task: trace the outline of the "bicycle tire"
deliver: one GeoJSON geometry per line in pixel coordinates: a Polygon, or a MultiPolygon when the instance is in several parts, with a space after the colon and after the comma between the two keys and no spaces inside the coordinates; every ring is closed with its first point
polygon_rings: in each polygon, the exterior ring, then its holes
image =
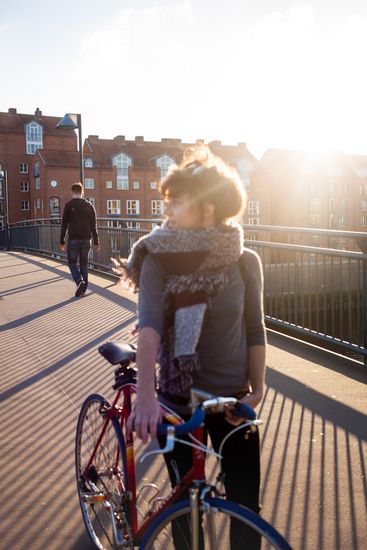
{"type": "MultiPolygon", "coordinates": [[[[292,550],[287,541],[268,523],[262,518],[247,508],[223,499],[207,497],[201,507],[204,540],[199,545],[199,549],[221,550],[225,549],[238,550],[252,549],[246,542],[249,538],[249,530],[257,532],[261,538],[261,550],[292,550]],[[231,544],[229,538],[229,526],[232,519],[242,522],[244,528],[243,535],[231,544]],[[214,544],[210,545],[207,531],[208,509],[214,514],[214,544]]],[[[169,509],[158,516],[146,533],[139,546],[139,550],[191,550],[190,515],[190,503],[188,499],[177,503],[169,509]],[[176,547],[173,539],[172,522],[176,522],[176,528],[179,532],[180,541],[176,541],[176,547]]]]}
{"type": "Polygon", "coordinates": [[[124,496],[127,491],[126,449],[123,435],[117,418],[112,417],[107,426],[87,475],[83,475],[85,468],[91,457],[105,422],[103,411],[112,405],[102,396],[98,394],[91,394],[84,402],[81,408],[76,429],[75,456],[76,476],[78,495],[84,523],[90,539],[95,548],[102,550],[109,550],[121,548],[132,548],[132,544],[127,544],[131,539],[130,531],[124,510],[124,496]],[[119,453],[119,462],[116,461],[119,453]]]}

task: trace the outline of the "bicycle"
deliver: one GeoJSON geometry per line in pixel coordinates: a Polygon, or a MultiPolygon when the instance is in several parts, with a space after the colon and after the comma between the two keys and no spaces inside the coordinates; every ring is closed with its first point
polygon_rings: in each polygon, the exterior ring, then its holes
{"type": "Polygon", "coordinates": [[[136,369],[132,366],[136,359],[136,348],[130,344],[109,342],[99,348],[100,353],[113,365],[117,365],[113,389],[117,392],[111,405],[103,395],[92,394],[87,397],[81,408],[77,425],[75,454],[77,486],[82,515],[90,539],[95,547],[102,550],[119,549],[131,549],[137,546],[142,550],[170,550],[175,548],[172,538],[172,529],[179,529],[184,549],[199,550],[205,540],[205,548],[212,550],[231,548],[246,549],[246,540],[229,543],[229,530],[231,521],[239,522],[248,529],[255,529],[267,544],[269,549],[292,550],[286,540],[267,522],[249,509],[222,498],[219,489],[219,481],[214,487],[205,480],[205,453],[217,454],[203,445],[202,426],[207,410],[223,411],[225,406],[232,405],[247,421],[234,430],[260,423],[252,409],[233,398],[214,397],[198,390],[193,390],[196,406],[193,416],[185,423],[172,411],[162,405],[162,410],[167,423],[157,426],[158,434],[166,436],[166,448],[146,453],[142,459],[151,454],[169,452],[181,435],[190,434],[191,441],[186,443],[193,447],[193,467],[170,492],[166,498],[156,498],[142,521],[138,522],[133,434],[124,432],[124,424],[131,411],[133,394],[136,389],[136,369]],[[187,490],[190,495],[189,500],[179,500],[187,490]]]}

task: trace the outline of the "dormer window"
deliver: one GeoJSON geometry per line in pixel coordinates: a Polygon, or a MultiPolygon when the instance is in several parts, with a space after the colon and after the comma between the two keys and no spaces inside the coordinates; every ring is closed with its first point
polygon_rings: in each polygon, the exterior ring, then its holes
{"type": "Polygon", "coordinates": [[[166,175],[169,168],[172,164],[175,164],[175,160],[170,157],[166,155],[163,155],[156,160],[156,164],[160,169],[160,176],[162,180],[166,175]]]}
{"type": "Polygon", "coordinates": [[[128,169],[132,164],[132,159],[126,155],[122,153],[112,158],[112,165],[117,167],[117,190],[125,190],[129,189],[128,173],[128,169]]]}
{"type": "Polygon", "coordinates": [[[250,185],[250,178],[251,172],[253,168],[251,163],[244,159],[237,163],[237,170],[239,174],[241,180],[244,186],[247,187],[250,185]]]}
{"type": "Polygon", "coordinates": [[[86,158],[84,164],[85,167],[88,168],[93,168],[93,160],[89,158],[86,158]]]}
{"type": "Polygon", "coordinates": [[[29,154],[34,155],[38,149],[43,149],[43,130],[42,126],[35,122],[31,122],[25,126],[26,140],[26,153],[29,154]]]}

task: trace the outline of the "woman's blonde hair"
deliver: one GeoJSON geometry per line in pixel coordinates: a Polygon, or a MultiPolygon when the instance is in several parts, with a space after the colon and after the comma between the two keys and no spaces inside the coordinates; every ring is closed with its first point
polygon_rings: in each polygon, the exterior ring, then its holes
{"type": "Polygon", "coordinates": [[[213,203],[215,207],[215,223],[218,224],[228,219],[237,217],[244,211],[246,204],[246,196],[237,171],[218,156],[214,155],[207,146],[202,145],[186,151],[182,163],[178,166],[173,164],[161,184],[161,192],[163,196],[177,197],[184,194],[189,194],[200,207],[205,203],[213,203]]]}

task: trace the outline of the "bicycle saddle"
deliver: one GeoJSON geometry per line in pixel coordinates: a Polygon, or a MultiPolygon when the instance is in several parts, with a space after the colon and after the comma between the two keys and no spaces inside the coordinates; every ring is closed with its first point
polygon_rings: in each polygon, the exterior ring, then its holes
{"type": "Polygon", "coordinates": [[[127,343],[123,343],[107,342],[99,347],[99,353],[111,363],[112,365],[123,364],[126,366],[130,364],[130,362],[136,362],[136,347],[132,344],[127,343]]]}

